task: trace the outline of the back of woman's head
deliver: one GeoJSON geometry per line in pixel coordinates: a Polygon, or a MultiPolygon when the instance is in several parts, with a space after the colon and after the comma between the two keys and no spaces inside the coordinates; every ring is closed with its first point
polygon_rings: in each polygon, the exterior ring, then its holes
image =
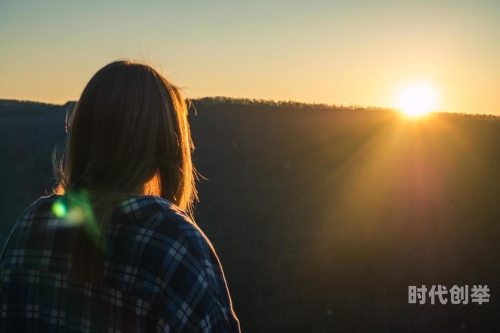
{"type": "Polygon", "coordinates": [[[85,88],[69,121],[67,150],[63,163],[56,167],[56,177],[58,181],[57,193],[68,195],[83,191],[87,194],[95,221],[94,227],[84,222],[77,232],[73,250],[76,276],[87,280],[100,275],[105,253],[105,234],[109,225],[113,208],[122,199],[136,195],[157,195],[171,201],[192,216],[193,203],[197,198],[195,186],[196,172],[192,164],[191,153],[194,148],[187,119],[187,106],[179,90],[149,65],[127,61],[116,61],[105,66],[94,75],[85,88]]]}

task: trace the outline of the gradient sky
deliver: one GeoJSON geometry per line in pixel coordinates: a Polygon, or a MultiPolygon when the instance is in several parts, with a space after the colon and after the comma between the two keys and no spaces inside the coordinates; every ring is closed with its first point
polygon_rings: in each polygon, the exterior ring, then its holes
{"type": "Polygon", "coordinates": [[[370,1],[341,0],[319,1],[93,1],[0,1],[0,98],[32,100],[61,104],[69,100],[77,100],[86,83],[99,68],[118,58],[147,59],[160,66],[168,79],[185,90],[187,97],[223,96],[369,106],[395,106],[397,91],[416,82],[430,82],[440,90],[440,111],[500,114],[500,0],[370,1]]]}

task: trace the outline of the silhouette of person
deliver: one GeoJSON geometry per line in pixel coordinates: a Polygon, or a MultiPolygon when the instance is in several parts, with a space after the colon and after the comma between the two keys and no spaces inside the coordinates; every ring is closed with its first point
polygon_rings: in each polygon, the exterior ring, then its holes
{"type": "Polygon", "coordinates": [[[0,327],[7,332],[53,332],[240,332],[240,324],[235,314],[221,264],[211,243],[193,220],[193,205],[197,197],[195,182],[198,176],[191,159],[193,145],[187,118],[188,108],[179,90],[157,71],[147,64],[128,61],[115,61],[100,69],[87,84],[70,118],[66,151],[60,163],[53,158],[57,184],[53,194],[39,198],[21,216],[15,224],[1,255],[0,327]]]}

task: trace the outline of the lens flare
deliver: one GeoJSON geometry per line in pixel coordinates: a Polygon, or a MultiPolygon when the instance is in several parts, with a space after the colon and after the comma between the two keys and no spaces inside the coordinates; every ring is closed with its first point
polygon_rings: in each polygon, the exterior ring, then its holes
{"type": "Polygon", "coordinates": [[[105,240],[101,239],[101,234],[100,229],[95,218],[91,203],[89,199],[89,193],[85,190],[68,190],[62,197],[53,204],[52,210],[57,217],[63,219],[69,227],[75,227],[81,225],[89,236],[101,250],[105,251],[106,247],[105,240]]]}
{"type": "Polygon", "coordinates": [[[57,217],[62,218],[67,214],[67,210],[65,205],[61,202],[59,201],[57,201],[53,204],[52,209],[54,213],[57,217]]]}

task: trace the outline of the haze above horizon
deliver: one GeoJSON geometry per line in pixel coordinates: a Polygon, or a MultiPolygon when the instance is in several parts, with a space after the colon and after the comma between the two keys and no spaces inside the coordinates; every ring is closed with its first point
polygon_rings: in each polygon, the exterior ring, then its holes
{"type": "Polygon", "coordinates": [[[0,98],[28,100],[60,104],[70,100],[77,100],[86,83],[99,68],[118,58],[144,59],[161,68],[169,80],[183,88],[188,97],[219,96],[296,101],[300,102],[388,107],[398,107],[398,92],[421,82],[431,83],[439,97],[438,111],[492,114],[500,115],[500,61],[500,1],[391,1],[256,1],[241,3],[226,1],[207,2],[197,1],[152,1],[145,3],[126,1],[89,1],[77,3],[50,1],[0,2],[0,98]]]}

